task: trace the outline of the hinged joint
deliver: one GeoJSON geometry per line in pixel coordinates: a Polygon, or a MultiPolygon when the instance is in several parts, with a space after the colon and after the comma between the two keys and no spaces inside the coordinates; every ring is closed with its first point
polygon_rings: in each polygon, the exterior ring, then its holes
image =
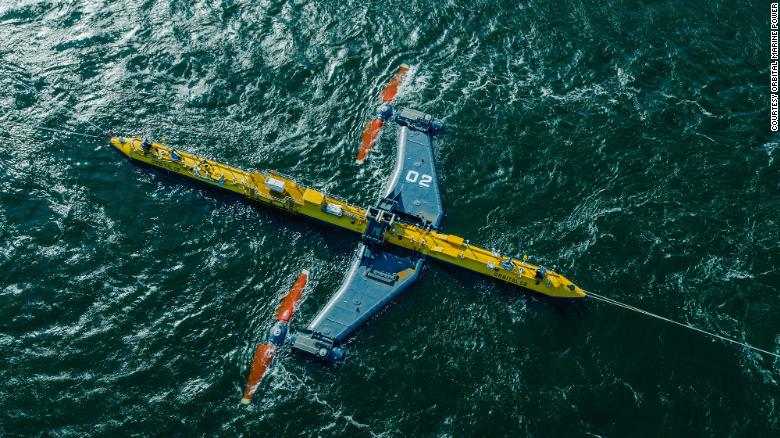
{"type": "Polygon", "coordinates": [[[390,227],[392,227],[396,219],[396,215],[386,210],[379,208],[369,208],[366,214],[366,218],[368,222],[362,238],[365,243],[371,245],[379,245],[385,241],[385,234],[390,227]]]}

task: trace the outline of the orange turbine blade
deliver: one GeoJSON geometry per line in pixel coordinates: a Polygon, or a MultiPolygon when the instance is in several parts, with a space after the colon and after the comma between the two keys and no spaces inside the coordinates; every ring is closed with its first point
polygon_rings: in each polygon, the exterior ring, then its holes
{"type": "Polygon", "coordinates": [[[375,142],[384,123],[384,121],[378,118],[372,120],[366,128],[362,136],[360,147],[356,161],[359,164],[363,162],[375,142]]]}
{"type": "Polygon", "coordinates": [[[247,384],[241,403],[247,405],[250,401],[266,372],[273,359],[275,349],[271,344],[261,344],[255,351],[247,384]]]}
{"type": "Polygon", "coordinates": [[[405,73],[409,70],[409,65],[403,64],[398,70],[392,79],[383,91],[381,95],[381,99],[386,103],[391,102],[395,97],[397,93],[398,88],[405,73]]]}
{"type": "Polygon", "coordinates": [[[275,318],[279,321],[288,322],[292,317],[296,306],[300,299],[308,280],[308,270],[303,270],[294,283],[287,294],[283,299],[275,314],[275,318]]]}

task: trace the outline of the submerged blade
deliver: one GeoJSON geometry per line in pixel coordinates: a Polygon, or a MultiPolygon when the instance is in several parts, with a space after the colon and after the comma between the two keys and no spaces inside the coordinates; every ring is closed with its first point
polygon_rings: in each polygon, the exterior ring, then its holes
{"type": "Polygon", "coordinates": [[[372,120],[366,128],[362,136],[360,147],[356,160],[359,165],[364,161],[368,153],[372,147],[378,136],[384,123],[382,119],[377,119],[372,120]]]}
{"type": "Polygon", "coordinates": [[[261,381],[268,369],[273,359],[275,348],[270,344],[261,344],[255,351],[246,388],[243,394],[241,401],[242,404],[249,404],[250,401],[261,381]]]}
{"type": "Polygon", "coordinates": [[[275,318],[280,321],[286,322],[290,320],[292,317],[298,302],[300,301],[303,291],[307,283],[309,274],[308,270],[303,270],[294,283],[287,294],[283,299],[276,311],[275,318]]]}
{"type": "Polygon", "coordinates": [[[390,102],[395,98],[399,86],[405,73],[409,70],[409,66],[405,64],[402,64],[392,79],[388,84],[383,91],[381,95],[381,99],[386,103],[390,102]]]}

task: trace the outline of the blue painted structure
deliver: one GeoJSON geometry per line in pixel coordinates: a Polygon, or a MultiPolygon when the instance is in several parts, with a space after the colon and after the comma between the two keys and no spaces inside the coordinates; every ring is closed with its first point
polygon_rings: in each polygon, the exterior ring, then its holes
{"type": "Polygon", "coordinates": [[[397,220],[435,229],[440,225],[443,215],[443,211],[432,145],[432,136],[443,132],[443,124],[426,114],[410,109],[401,109],[394,114],[386,105],[380,110],[399,124],[400,130],[396,165],[383,197],[374,208],[369,208],[367,218],[369,222],[348,273],[341,286],[305,330],[290,336],[292,348],[329,361],[341,360],[344,356],[344,349],[338,346],[362,324],[374,315],[405,289],[418,277],[424,261],[424,255],[396,247],[391,248],[384,243],[386,233],[390,232],[390,225],[397,220]]]}

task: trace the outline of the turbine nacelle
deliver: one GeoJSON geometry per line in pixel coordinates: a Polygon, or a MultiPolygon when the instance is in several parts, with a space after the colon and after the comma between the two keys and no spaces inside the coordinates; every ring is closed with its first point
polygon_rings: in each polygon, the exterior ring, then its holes
{"type": "Polygon", "coordinates": [[[277,321],[269,330],[267,337],[268,342],[278,347],[284,344],[288,331],[288,324],[281,321],[277,321]]]}

